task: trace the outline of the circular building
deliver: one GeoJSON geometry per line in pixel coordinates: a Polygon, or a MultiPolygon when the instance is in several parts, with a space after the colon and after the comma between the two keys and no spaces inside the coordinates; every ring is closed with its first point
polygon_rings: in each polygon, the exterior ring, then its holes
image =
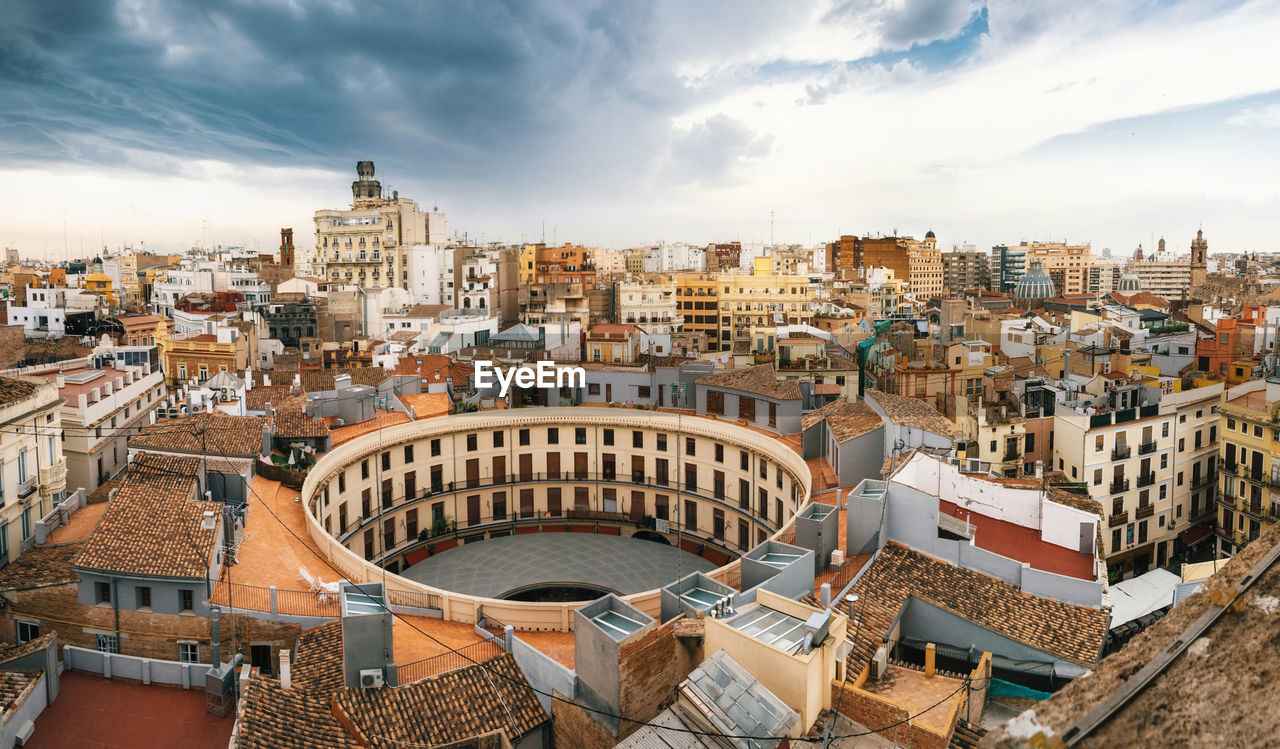
{"type": "Polygon", "coordinates": [[[1132,272],[1127,272],[1121,276],[1117,284],[1116,290],[1120,292],[1129,293],[1134,293],[1141,290],[1141,282],[1138,276],[1132,272]]]}
{"type": "Polygon", "coordinates": [[[352,582],[385,581],[392,602],[440,610],[445,619],[474,622],[483,614],[522,629],[568,629],[576,602],[614,591],[639,608],[657,610],[660,587],[696,570],[725,581],[736,573],[736,558],[781,531],[808,502],[811,473],[799,453],[767,433],[720,419],[618,408],[572,407],[509,410],[447,416],[391,426],[347,442],[320,458],[309,474],[302,493],[311,538],[352,582]]]}

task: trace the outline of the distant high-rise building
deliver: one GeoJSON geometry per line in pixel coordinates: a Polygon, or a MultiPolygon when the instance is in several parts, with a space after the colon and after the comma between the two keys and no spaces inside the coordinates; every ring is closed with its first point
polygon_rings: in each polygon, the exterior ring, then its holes
{"type": "Polygon", "coordinates": [[[958,293],[966,289],[973,288],[986,289],[991,281],[991,259],[987,253],[974,249],[962,249],[942,253],[943,273],[943,286],[948,293],[958,293]]]}
{"type": "Polygon", "coordinates": [[[991,281],[993,290],[1011,294],[1015,289],[1017,282],[1026,273],[1026,246],[994,246],[991,255],[991,281]]]}

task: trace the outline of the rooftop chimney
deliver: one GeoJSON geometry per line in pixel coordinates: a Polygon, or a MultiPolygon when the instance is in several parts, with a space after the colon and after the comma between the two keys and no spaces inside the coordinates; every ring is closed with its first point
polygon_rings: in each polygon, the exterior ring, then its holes
{"type": "Polygon", "coordinates": [[[291,690],[290,650],[285,649],[279,650],[279,677],[282,690],[291,690]]]}

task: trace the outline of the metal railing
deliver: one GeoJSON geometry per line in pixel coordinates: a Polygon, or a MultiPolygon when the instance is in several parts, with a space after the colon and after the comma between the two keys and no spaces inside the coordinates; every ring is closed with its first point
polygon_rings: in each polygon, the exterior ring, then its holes
{"type": "Polygon", "coordinates": [[[1110,493],[1119,493],[1130,490],[1130,483],[1128,479],[1114,479],[1110,485],[1110,493]]]}
{"type": "Polygon", "coordinates": [[[1126,524],[1128,521],[1128,511],[1123,512],[1111,515],[1108,522],[1108,526],[1112,528],[1126,524]]]}
{"type": "Polygon", "coordinates": [[[1111,460],[1121,460],[1129,458],[1132,452],[1131,447],[1127,446],[1115,446],[1111,452],[1111,460]]]}
{"type": "Polygon", "coordinates": [[[396,666],[397,685],[402,686],[414,683],[436,675],[469,667],[479,663],[483,663],[505,653],[504,649],[495,643],[485,640],[438,655],[396,666]]]}
{"type": "Polygon", "coordinates": [[[1149,471],[1144,473],[1140,473],[1137,479],[1137,486],[1142,487],[1149,486],[1155,483],[1155,471],[1149,471]]]}
{"type": "Polygon", "coordinates": [[[1142,455],[1151,453],[1156,450],[1156,444],[1153,440],[1149,442],[1144,442],[1139,445],[1139,454],[1142,455]]]}

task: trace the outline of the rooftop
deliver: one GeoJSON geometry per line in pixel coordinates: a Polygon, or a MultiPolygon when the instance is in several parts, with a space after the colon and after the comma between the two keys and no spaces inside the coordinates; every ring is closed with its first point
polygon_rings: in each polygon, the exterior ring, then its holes
{"type": "Polygon", "coordinates": [[[962,430],[953,422],[923,400],[885,393],[875,389],[869,389],[865,392],[867,398],[876,402],[883,410],[889,421],[895,424],[916,428],[942,436],[960,439],[967,437],[967,433],[962,430]]]}
{"type": "Polygon", "coordinates": [[[802,429],[807,429],[816,424],[825,420],[837,442],[843,442],[870,432],[883,426],[883,420],[872,408],[862,401],[851,403],[841,398],[802,417],[802,429]]]}
{"type": "Polygon", "coordinates": [[[793,400],[802,398],[799,386],[794,380],[778,380],[772,365],[767,363],[705,376],[697,381],[703,385],[741,391],[781,400],[793,400]]]}
{"type": "Polygon", "coordinates": [[[269,417],[237,416],[216,411],[198,414],[181,419],[167,419],[145,427],[129,439],[129,447],[171,452],[182,452],[195,454],[243,457],[257,457],[263,450],[263,428],[273,423],[269,417]]]}
{"type": "Polygon", "coordinates": [[[862,626],[856,645],[858,663],[869,659],[897,618],[908,597],[918,598],[996,633],[1077,664],[1092,666],[1100,655],[1109,617],[1105,611],[1076,606],[1033,596],[1004,581],[936,559],[890,540],[856,584],[853,591],[860,596],[859,610],[862,626]]]}
{"type": "Polygon", "coordinates": [[[321,419],[308,417],[302,410],[276,410],[274,418],[274,436],[285,439],[308,438],[321,438],[329,435],[329,429],[325,421],[321,419]]]}
{"type": "Polygon", "coordinates": [[[11,590],[20,590],[75,582],[77,578],[71,568],[83,545],[78,543],[59,546],[35,546],[24,552],[15,560],[0,571],[0,591],[11,590]]]}
{"type": "Polygon", "coordinates": [[[1029,564],[1032,568],[1089,581],[1096,580],[1095,557],[1041,540],[1040,531],[966,510],[951,502],[939,499],[939,513],[971,523],[975,528],[973,541],[978,547],[997,554],[1029,564]]]}
{"type": "Polygon", "coordinates": [[[0,377],[0,405],[6,405],[29,397],[36,392],[36,383],[23,379],[0,377]]]}
{"type": "Polygon", "coordinates": [[[220,505],[195,500],[201,461],[193,457],[180,457],[140,453],[130,465],[124,481],[74,563],[75,568],[171,578],[203,578],[208,573],[217,536],[216,528],[205,529],[201,525],[207,510],[217,512],[220,505]]]}

